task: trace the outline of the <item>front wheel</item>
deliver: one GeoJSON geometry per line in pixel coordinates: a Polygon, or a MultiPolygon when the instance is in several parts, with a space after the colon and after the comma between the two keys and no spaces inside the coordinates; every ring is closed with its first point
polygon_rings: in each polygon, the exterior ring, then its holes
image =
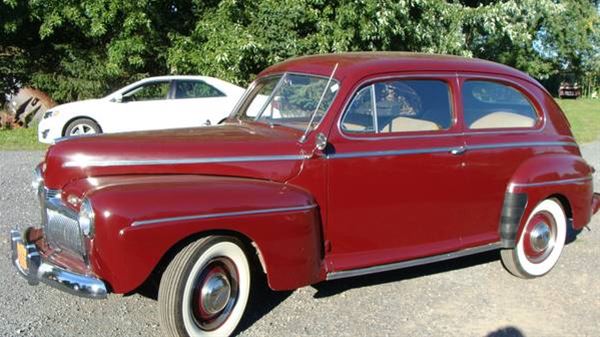
{"type": "Polygon", "coordinates": [[[541,276],[547,273],[556,265],[565,244],[567,229],[567,223],[564,211],[560,203],[554,199],[547,199],[538,204],[533,210],[526,223],[518,240],[515,248],[501,251],[501,257],[503,264],[508,271],[516,276],[524,278],[532,278],[541,276]]]}
{"type": "Polygon", "coordinates": [[[234,238],[219,236],[209,236],[189,244],[178,253],[167,267],[161,279],[158,296],[160,321],[162,327],[167,336],[180,336],[205,337],[228,336],[233,333],[241,319],[248,301],[250,290],[250,268],[248,259],[240,241],[234,238]]]}
{"type": "Polygon", "coordinates": [[[101,129],[99,125],[94,121],[88,118],[78,118],[70,123],[67,127],[64,135],[69,137],[73,136],[88,135],[101,133],[101,129]]]}

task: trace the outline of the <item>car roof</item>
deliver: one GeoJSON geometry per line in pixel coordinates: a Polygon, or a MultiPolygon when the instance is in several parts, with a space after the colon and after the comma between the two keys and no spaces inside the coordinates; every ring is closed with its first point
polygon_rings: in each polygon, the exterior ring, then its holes
{"type": "Polygon", "coordinates": [[[535,80],[525,73],[508,66],[486,60],[449,55],[401,52],[349,52],[345,53],[323,54],[293,58],[269,67],[259,74],[259,76],[285,72],[291,72],[310,73],[329,77],[336,63],[338,66],[335,77],[339,80],[351,76],[361,76],[385,72],[408,72],[415,71],[441,72],[482,73],[507,75],[523,79],[540,86],[535,80]]]}
{"type": "Polygon", "coordinates": [[[208,80],[215,79],[215,78],[207,76],[193,75],[163,75],[165,76],[160,76],[148,77],[143,79],[137,82],[155,81],[168,80],[208,80]]]}

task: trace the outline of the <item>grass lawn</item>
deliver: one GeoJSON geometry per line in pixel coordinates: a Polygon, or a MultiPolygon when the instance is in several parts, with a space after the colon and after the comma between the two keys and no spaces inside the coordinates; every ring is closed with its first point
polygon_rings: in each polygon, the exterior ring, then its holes
{"type": "Polygon", "coordinates": [[[37,127],[36,126],[25,129],[23,128],[10,130],[6,130],[0,129],[0,150],[45,150],[48,146],[45,144],[39,143],[37,139],[37,127]]]}
{"type": "Polygon", "coordinates": [[[600,139],[600,100],[582,99],[573,100],[571,99],[556,99],[557,102],[565,113],[571,125],[571,128],[575,137],[579,143],[585,143],[600,139]]]}
{"type": "MultiPolygon", "coordinates": [[[[600,100],[582,99],[573,100],[563,99],[557,99],[557,101],[565,113],[571,124],[573,132],[578,142],[583,143],[589,142],[600,139],[600,100]]],[[[37,141],[37,126],[26,129],[0,130],[0,150],[45,150],[48,146],[37,141]]]]}

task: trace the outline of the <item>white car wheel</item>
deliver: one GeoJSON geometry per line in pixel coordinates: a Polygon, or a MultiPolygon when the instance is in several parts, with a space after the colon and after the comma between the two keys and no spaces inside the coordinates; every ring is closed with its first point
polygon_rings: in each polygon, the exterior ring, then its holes
{"type": "Polygon", "coordinates": [[[567,229],[567,220],[563,209],[560,203],[554,199],[548,199],[543,201],[536,206],[527,220],[515,248],[501,251],[501,258],[504,265],[508,271],[517,276],[525,278],[539,277],[549,272],[556,264],[560,256],[565,244],[567,229]]]}
{"type": "Polygon", "coordinates": [[[65,132],[65,136],[71,137],[72,136],[89,135],[94,134],[101,133],[101,130],[98,124],[92,120],[87,118],[79,118],[70,123],[67,127],[65,132]]]}
{"type": "Polygon", "coordinates": [[[161,280],[159,291],[159,308],[161,325],[168,336],[180,336],[205,337],[228,336],[233,333],[241,319],[248,301],[250,290],[250,268],[248,260],[240,242],[235,238],[213,236],[201,239],[190,244],[177,254],[165,271],[161,280]]]}

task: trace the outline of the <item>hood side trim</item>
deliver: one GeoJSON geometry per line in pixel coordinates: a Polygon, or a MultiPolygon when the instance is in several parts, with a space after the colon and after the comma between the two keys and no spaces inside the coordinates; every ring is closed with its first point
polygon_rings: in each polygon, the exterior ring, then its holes
{"type": "Polygon", "coordinates": [[[219,213],[204,214],[184,216],[163,218],[138,221],[132,223],[131,227],[164,223],[196,220],[200,220],[218,218],[265,214],[269,213],[284,212],[302,212],[310,210],[317,207],[317,204],[308,204],[310,205],[277,208],[263,209],[259,209],[243,211],[219,213]]]}
{"type": "Polygon", "coordinates": [[[269,155],[265,156],[247,156],[225,157],[188,158],[174,159],[162,159],[140,160],[97,160],[84,157],[65,162],[62,167],[68,168],[105,167],[132,166],[146,166],[186,164],[199,164],[222,163],[249,162],[278,161],[285,161],[304,160],[310,157],[307,155],[269,155]]]}

